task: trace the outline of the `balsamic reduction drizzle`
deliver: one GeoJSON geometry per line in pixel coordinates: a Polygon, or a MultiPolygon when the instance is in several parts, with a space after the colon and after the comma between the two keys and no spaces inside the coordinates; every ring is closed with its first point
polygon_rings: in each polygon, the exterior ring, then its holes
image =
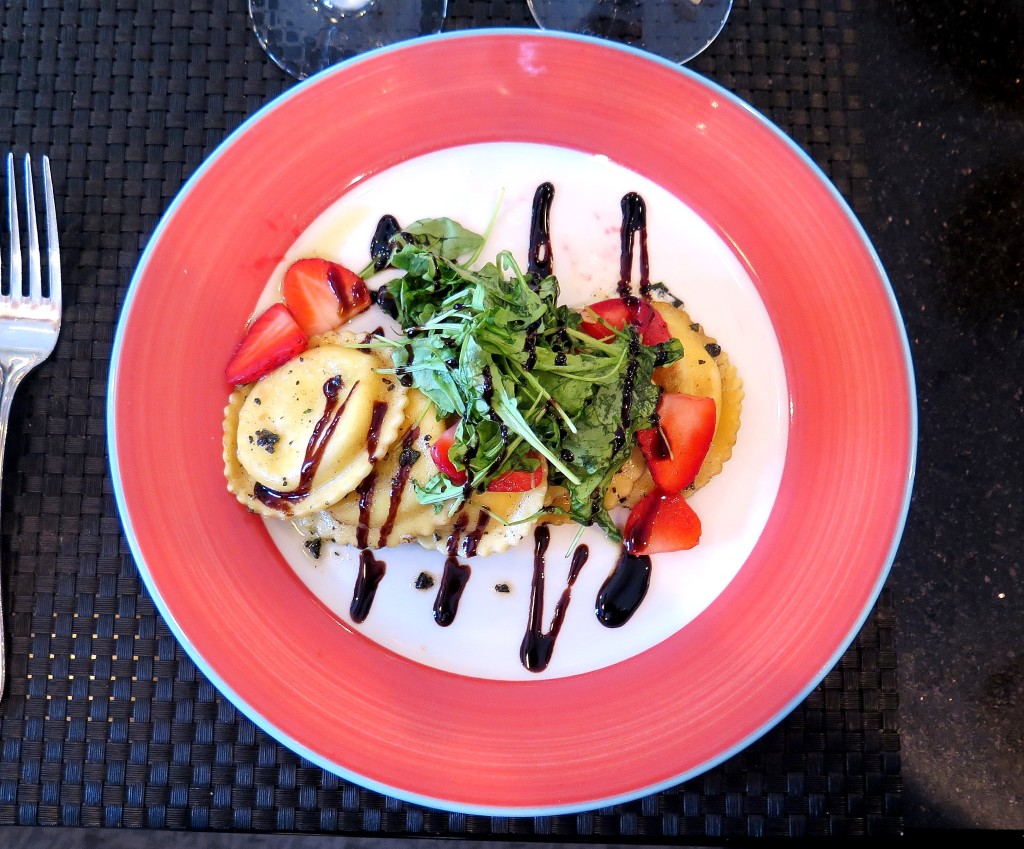
{"type": "Polygon", "coordinates": [[[308,497],[312,487],[312,482],[323,456],[326,446],[336,427],[352,394],[358,385],[358,381],[354,384],[339,405],[340,392],[344,385],[340,376],[333,376],[326,381],[323,388],[326,403],[324,412],[314,427],[308,443],[300,471],[299,481],[295,489],[288,491],[273,490],[257,482],[254,487],[253,496],[263,504],[286,513],[291,513],[291,505],[308,497]]]}
{"type": "MultiPolygon", "coordinates": [[[[397,511],[407,484],[413,463],[401,461],[390,483],[390,497],[388,513],[380,529],[378,543],[379,547],[386,547],[397,517],[397,511]]],[[[419,435],[419,426],[414,426],[403,437],[399,457],[404,458],[419,435]]]]}
{"type": "MultiPolygon", "coordinates": [[[[550,212],[554,195],[554,186],[546,181],[536,189],[532,206],[528,256],[528,274],[531,284],[535,289],[539,284],[540,280],[552,274],[553,262],[550,229],[550,212]]],[[[527,327],[524,348],[526,355],[524,367],[529,372],[536,365],[536,337],[540,319],[527,327]]]]}
{"type": "MultiPolygon", "coordinates": [[[[621,200],[622,217],[620,235],[620,276],[618,284],[618,293],[632,311],[639,305],[639,299],[632,292],[632,273],[635,243],[639,241],[639,274],[638,289],[640,298],[649,299],[651,286],[647,242],[647,220],[645,200],[635,192],[628,192],[621,200]]],[[[617,451],[622,448],[630,422],[634,398],[636,373],[638,369],[638,342],[635,337],[631,337],[628,353],[629,358],[624,381],[621,414],[621,425],[617,427],[612,441],[613,449],[617,451]]]]}
{"type": "Polygon", "coordinates": [[[350,615],[354,622],[361,623],[365,620],[370,610],[378,587],[386,572],[386,564],[382,561],[375,558],[372,552],[365,548],[360,551],[359,569],[350,607],[350,615]]]}
{"type": "MultiPolygon", "coordinates": [[[[356,535],[356,544],[360,549],[360,568],[349,612],[355,622],[364,621],[372,605],[376,590],[386,571],[386,562],[377,559],[369,548],[368,532],[371,521],[371,512],[378,474],[375,468],[359,485],[356,490],[359,496],[356,535]]],[[[408,480],[412,463],[401,463],[390,483],[388,514],[378,533],[378,547],[385,548],[395,522],[398,506],[408,480]]],[[[403,454],[409,449],[419,434],[419,427],[413,427],[404,437],[401,446],[403,454]]],[[[371,439],[368,435],[368,451],[371,439]]]]}
{"type": "Polygon", "coordinates": [[[550,213],[554,196],[554,186],[549,182],[544,182],[536,189],[532,206],[529,246],[528,273],[537,281],[551,275],[553,266],[552,250],[550,232],[550,213]]]}
{"type": "Polygon", "coordinates": [[[433,608],[435,623],[442,627],[448,627],[455,619],[461,597],[471,575],[471,567],[467,564],[461,563],[455,555],[449,555],[446,559],[440,585],[433,608]]]}
{"type": "Polygon", "coordinates": [[[535,367],[537,358],[536,349],[536,336],[540,321],[539,319],[527,326],[526,333],[526,337],[524,343],[524,351],[527,356],[524,365],[525,370],[530,371],[535,367]]]}
{"type": "Polygon", "coordinates": [[[589,555],[589,548],[585,545],[580,545],[574,550],[567,582],[556,604],[549,629],[544,631],[541,622],[543,609],[546,577],[546,553],[550,540],[550,531],[546,525],[540,525],[535,529],[534,562],[528,627],[520,647],[520,660],[526,669],[533,672],[540,672],[547,668],[571,598],[571,591],[579,574],[589,555]]]}
{"type": "Polygon", "coordinates": [[[368,533],[370,521],[370,515],[377,477],[377,470],[373,469],[367,477],[357,486],[356,491],[359,497],[358,504],[358,518],[356,530],[356,544],[361,549],[368,549],[368,533]]]}
{"type": "Polygon", "coordinates": [[[462,544],[464,555],[468,558],[476,555],[479,542],[491,518],[489,513],[485,511],[481,511],[478,517],[476,526],[463,540],[462,544]]]}
{"type": "Polygon", "coordinates": [[[624,445],[626,433],[630,424],[635,393],[635,386],[636,376],[639,366],[638,348],[641,343],[637,334],[631,334],[627,350],[628,359],[623,382],[623,392],[621,404],[620,417],[621,424],[617,427],[612,440],[613,452],[618,452],[624,445]]]}
{"type": "Polygon", "coordinates": [[[620,236],[620,278],[618,284],[618,293],[621,298],[631,296],[631,281],[634,256],[634,243],[638,238],[640,247],[638,293],[643,298],[650,297],[649,261],[647,243],[647,226],[646,205],[644,199],[635,192],[629,192],[621,199],[622,221],[620,236]]]}
{"type": "Polygon", "coordinates": [[[327,281],[342,307],[343,312],[351,308],[354,301],[358,303],[363,301],[369,292],[364,281],[359,277],[352,283],[351,290],[345,284],[337,268],[333,265],[328,265],[327,281]]]}
{"type": "Polygon", "coordinates": [[[382,271],[388,266],[391,256],[391,241],[401,230],[399,223],[393,215],[387,214],[380,218],[371,240],[370,251],[375,271],[382,271]]]}
{"type": "Polygon", "coordinates": [[[650,582],[652,564],[649,556],[632,554],[623,547],[619,559],[602,586],[597,599],[595,610],[598,620],[607,627],[616,628],[625,624],[637,610],[646,595],[650,582]]]}
{"type": "Polygon", "coordinates": [[[403,387],[409,388],[413,385],[412,368],[414,357],[414,349],[412,345],[408,345],[404,349],[407,357],[405,365],[395,370],[399,377],[399,381],[403,387]]]}
{"type": "Polygon", "coordinates": [[[460,513],[455,522],[453,531],[447,542],[447,556],[439,588],[433,606],[434,620],[440,627],[447,627],[455,620],[462,594],[471,576],[471,567],[460,562],[457,555],[460,539],[468,520],[465,513],[460,513]]]}
{"type": "Polygon", "coordinates": [[[372,407],[371,414],[371,420],[366,440],[366,448],[368,456],[371,462],[375,462],[377,458],[375,456],[380,434],[380,430],[383,420],[388,408],[387,402],[375,401],[372,407]]]}

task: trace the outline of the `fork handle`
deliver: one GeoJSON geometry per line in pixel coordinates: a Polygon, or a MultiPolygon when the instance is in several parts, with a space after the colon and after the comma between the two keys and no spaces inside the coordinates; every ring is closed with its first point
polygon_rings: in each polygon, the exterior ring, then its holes
{"type": "MultiPolygon", "coordinates": [[[[2,473],[11,407],[15,393],[22,380],[32,366],[31,361],[18,355],[14,355],[7,358],[0,366],[0,482],[2,482],[2,473]]],[[[2,574],[0,572],[0,700],[4,696],[6,685],[6,618],[4,614],[2,574]]],[[[0,507],[2,507],[2,487],[0,487],[0,507]]]]}

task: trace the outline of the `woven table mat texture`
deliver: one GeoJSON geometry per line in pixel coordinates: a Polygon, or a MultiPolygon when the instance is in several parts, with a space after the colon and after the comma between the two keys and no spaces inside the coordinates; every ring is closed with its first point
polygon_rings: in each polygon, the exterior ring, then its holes
{"type": "MultiPolygon", "coordinates": [[[[357,787],[305,761],[267,736],[217,692],[175,640],[140,580],[117,514],[106,451],[105,414],[107,380],[116,321],[136,263],[159,218],[196,167],[240,123],[295,82],[266,57],[248,26],[245,0],[28,0],[4,3],[0,13],[0,150],[50,154],[59,201],[65,296],[64,326],[55,354],[32,374],[16,397],[8,441],[0,538],[8,642],[8,681],[0,712],[0,824],[319,833],[706,843],[737,836],[882,835],[902,832],[893,609],[885,591],[856,641],[806,701],[757,743],[699,777],[634,802],[585,813],[529,818],[473,816],[423,808],[357,787]]],[[[690,66],[740,96],[781,126],[818,163],[857,212],[867,205],[867,180],[861,160],[850,0],[738,0],[723,35],[690,66]]],[[[533,25],[525,2],[452,1],[447,28],[533,25]]]]}

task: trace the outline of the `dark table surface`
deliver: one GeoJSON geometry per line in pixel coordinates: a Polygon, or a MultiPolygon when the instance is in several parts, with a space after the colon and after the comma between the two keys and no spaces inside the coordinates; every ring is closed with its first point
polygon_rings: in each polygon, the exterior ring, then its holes
{"type": "MultiPolygon", "coordinates": [[[[61,209],[67,307],[58,352],[27,381],[15,403],[3,480],[2,559],[10,679],[0,709],[0,846],[292,846],[326,833],[364,844],[452,837],[509,844],[514,840],[586,843],[757,843],[761,836],[895,834],[941,829],[1024,835],[1024,462],[1024,1],[1000,0],[982,4],[881,0],[738,0],[723,35],[689,66],[744,98],[783,129],[822,167],[859,216],[887,271],[907,329],[916,374],[919,414],[918,470],[907,526],[886,586],[862,635],[808,701],[748,752],[675,790],[608,811],[519,822],[419,810],[324,776],[262,735],[204,680],[155,613],[121,532],[105,455],[105,383],[118,310],[142,250],[163,211],[194,169],[236,125],[295,82],[266,59],[247,26],[244,0],[47,0],[5,3],[0,11],[0,150],[51,154],[61,209]],[[305,810],[300,791],[311,787],[317,803],[305,810]]],[[[533,26],[524,2],[451,2],[449,29],[494,25],[533,26]]]]}

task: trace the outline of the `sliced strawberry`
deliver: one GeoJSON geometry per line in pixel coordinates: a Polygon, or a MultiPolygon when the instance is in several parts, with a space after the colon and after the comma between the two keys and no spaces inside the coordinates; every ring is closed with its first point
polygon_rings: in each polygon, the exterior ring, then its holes
{"type": "Polygon", "coordinates": [[[600,341],[607,341],[613,338],[614,334],[610,328],[617,330],[623,329],[630,320],[630,312],[623,298],[614,298],[595,303],[588,306],[583,310],[583,319],[579,326],[580,331],[586,333],[600,341]]]}
{"type": "Polygon", "coordinates": [[[449,456],[449,452],[455,441],[455,436],[458,425],[458,422],[450,427],[432,443],[429,450],[431,458],[440,472],[448,476],[452,483],[458,486],[465,484],[467,479],[467,473],[463,470],[457,468],[449,456]]]}
{"type": "Polygon", "coordinates": [[[225,370],[225,376],[229,383],[238,385],[255,381],[306,349],[307,338],[284,304],[276,303],[251,323],[225,370]]]}
{"type": "Polygon", "coordinates": [[[369,307],[371,302],[370,292],[362,278],[342,265],[319,258],[305,258],[296,261],[287,269],[282,286],[282,296],[302,330],[310,337],[332,330],[369,307]]]}
{"type": "MultiPolygon", "coordinates": [[[[535,488],[542,484],[546,467],[544,462],[538,458],[538,467],[532,471],[522,470],[510,470],[503,473],[490,482],[487,487],[488,492],[525,492],[535,488]]],[[[537,455],[531,452],[528,456],[536,458],[537,455]]]]}
{"type": "Polygon", "coordinates": [[[716,406],[713,399],[685,394],[667,392],[662,394],[657,406],[658,426],[638,432],[637,440],[656,484],[663,492],[676,493],[690,485],[698,473],[710,447],[716,426],[716,406]]]}
{"type": "Polygon", "coordinates": [[[702,528],[699,518],[681,493],[670,494],[655,490],[646,495],[634,506],[626,522],[623,533],[626,551],[636,555],[646,555],[691,549],[699,543],[702,528]]]}
{"type": "Polygon", "coordinates": [[[672,337],[667,324],[658,312],[646,300],[632,296],[624,298],[612,298],[587,306],[583,312],[584,318],[579,327],[581,331],[601,341],[607,341],[614,337],[610,327],[621,331],[628,323],[636,327],[645,345],[654,345],[668,341],[672,337]]]}

